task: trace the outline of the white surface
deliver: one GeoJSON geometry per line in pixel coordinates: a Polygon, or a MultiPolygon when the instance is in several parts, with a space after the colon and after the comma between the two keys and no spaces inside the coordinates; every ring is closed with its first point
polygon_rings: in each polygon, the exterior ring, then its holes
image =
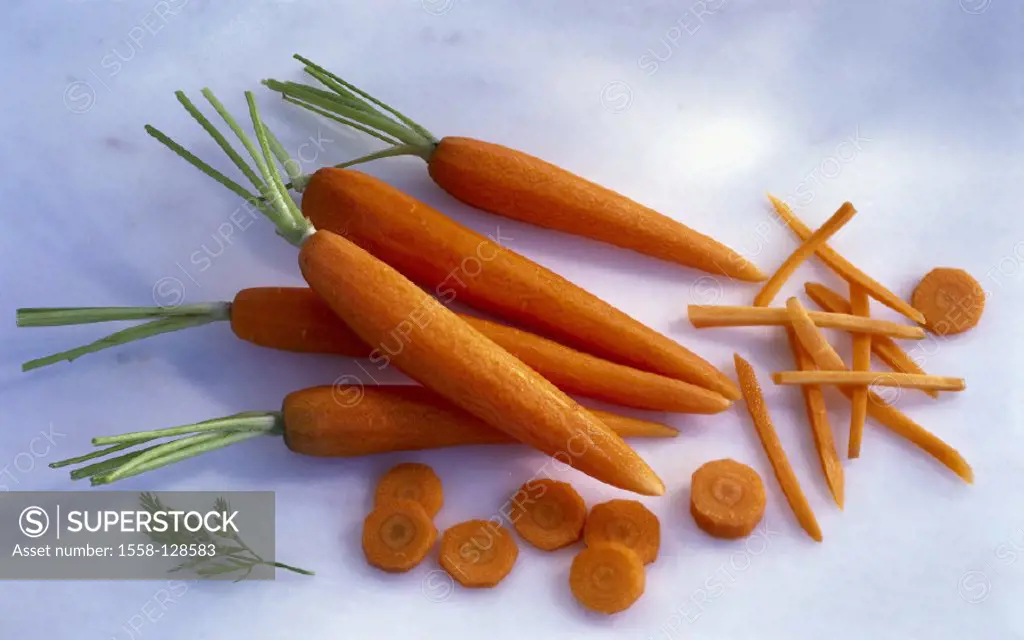
{"type": "MultiPolygon", "coordinates": [[[[771,270],[796,246],[790,234],[771,225],[763,192],[787,196],[808,223],[817,226],[846,198],[861,211],[832,245],[902,296],[933,266],[963,266],[991,293],[982,326],[968,335],[915,347],[930,372],[966,376],[969,390],[934,401],[910,391],[899,402],[910,415],[960,449],[977,472],[973,487],[875,424],[866,430],[863,458],[846,466],[847,509],[836,509],[822,480],[796,389],[768,386],[767,372],[791,367],[784,340],[775,330],[693,330],[683,319],[687,302],[748,303],[755,288],[700,279],[698,274],[593,243],[501,220],[463,207],[430,184],[419,160],[379,161],[368,169],[485,233],[500,228],[514,247],[729,369],[734,349],[751,359],[762,376],[778,430],[824,531],[824,545],[811,542],[794,523],[741,406],[716,417],[668,417],[683,433],[677,441],[637,444],[670,487],[665,498],[644,500],[663,521],[662,557],[648,570],[646,595],[627,613],[606,619],[577,608],[566,585],[572,549],[544,555],[524,545],[514,573],[495,591],[445,591],[430,561],[405,576],[386,576],[365,567],[356,535],[376,476],[398,460],[424,460],[440,471],[447,495],[438,526],[495,513],[514,487],[545,465],[542,456],[512,446],[328,462],[300,459],[269,438],[114,486],[123,489],[276,489],[280,560],[319,571],[314,579],[285,574],[268,584],[194,584],[165,611],[149,603],[158,583],[0,583],[0,617],[4,638],[522,638],[1000,638],[1023,637],[1024,519],[1020,383],[1024,226],[1020,213],[1024,111],[1022,3],[982,0],[905,3],[629,3],[465,2],[222,2],[167,0],[166,22],[154,17],[154,4],[81,0],[65,4],[8,2],[0,45],[7,77],[3,120],[2,333],[0,464],[11,489],[84,489],[44,464],[86,450],[90,435],[177,424],[249,409],[275,409],[284,393],[358,370],[343,360],[273,353],[240,343],[223,324],[160,338],[26,376],[17,363],[100,336],[106,327],[13,331],[16,306],[150,304],[157,282],[180,283],[186,302],[227,299],[244,286],[300,283],[293,250],[261,220],[246,227],[203,272],[191,257],[205,248],[217,253],[216,232],[239,205],[233,197],[147,138],[141,125],[152,122],[210,158],[215,149],[177,104],[171,90],[213,87],[234,109],[262,76],[299,77],[289,53],[302,51],[399,106],[438,134],[470,135],[514,145],[610,186],[716,236],[771,270]],[[728,456],[753,464],[769,486],[768,537],[721,543],[698,533],[687,512],[689,474],[703,461],[728,456]],[[35,436],[53,427],[56,445],[42,459],[19,458],[35,436]]],[[[282,106],[263,91],[264,111],[292,150],[321,130],[325,149],[305,148],[309,167],[354,156],[374,146],[282,106]]],[[[792,296],[808,278],[839,284],[819,263],[804,266],[783,292],[792,296]]],[[[566,474],[591,504],[616,494],[576,474],[566,474]]],[[[844,449],[848,406],[829,396],[837,439],[844,449]]]]}

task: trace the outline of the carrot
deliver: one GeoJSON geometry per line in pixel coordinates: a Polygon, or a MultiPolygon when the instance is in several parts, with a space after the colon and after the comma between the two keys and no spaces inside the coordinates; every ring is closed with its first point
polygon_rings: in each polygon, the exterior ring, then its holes
{"type": "Polygon", "coordinates": [[[715,538],[735,539],[748,536],[762,519],[766,505],[766,492],[760,477],[755,470],[748,466],[731,459],[720,459],[704,463],[691,475],[690,512],[699,528],[715,538]]]}
{"type": "Polygon", "coordinates": [[[570,589],[579,603],[588,609],[605,614],[613,614],[626,610],[641,597],[645,589],[645,578],[644,565],[636,553],[622,544],[607,542],[586,547],[574,557],[570,570],[570,589]]]}
{"type": "MultiPolygon", "coordinates": [[[[22,366],[26,371],[158,334],[227,319],[236,337],[261,346],[297,352],[335,354],[356,357],[380,357],[347,326],[311,289],[303,288],[265,287],[241,290],[232,301],[167,307],[45,308],[17,310],[18,326],[39,327],[116,320],[150,319],[148,323],[126,329],[88,345],[30,361],[22,366]],[[155,324],[159,330],[148,331],[155,324]]],[[[715,392],[668,377],[617,364],[567,347],[532,333],[465,314],[458,314],[463,320],[567,393],[580,395],[639,409],[696,413],[717,413],[729,407],[731,402],[715,392]]]]}
{"type": "MultiPolygon", "coordinates": [[[[918,323],[924,323],[924,316],[901,298],[867,275],[826,244],[816,250],[817,255],[839,276],[849,283],[855,283],[865,288],[872,297],[884,305],[918,323]]],[[[769,199],[780,217],[798,237],[805,241],[811,236],[812,230],[799,220],[786,203],[768,193],[769,199]]]]}
{"type": "Polygon", "coordinates": [[[409,500],[419,503],[431,519],[438,513],[443,505],[443,491],[441,481],[430,466],[419,463],[402,463],[390,469],[379,481],[375,493],[375,505],[379,506],[386,503],[398,500],[409,500]]]}
{"type": "Polygon", "coordinates": [[[391,572],[406,572],[418,565],[430,551],[437,539],[437,530],[427,513],[419,502],[410,500],[395,500],[376,506],[365,519],[362,534],[362,547],[368,563],[384,571],[391,572]]]}
{"type": "MultiPolygon", "coordinates": [[[[935,458],[967,482],[973,483],[973,472],[970,466],[960,454],[948,444],[913,421],[903,413],[890,406],[876,394],[869,392],[867,410],[869,415],[896,434],[908,440],[935,458]]],[[[800,341],[819,367],[824,370],[846,371],[846,367],[839,356],[810,319],[802,304],[795,298],[790,298],[786,306],[793,319],[793,329],[800,341]]],[[[849,399],[853,394],[848,387],[838,387],[849,399]]]]}
{"type": "MultiPolygon", "coordinates": [[[[851,389],[851,408],[850,431],[848,445],[848,458],[859,458],[864,426],[866,417],[868,386],[861,386],[851,389]]],[[[860,372],[870,372],[871,336],[863,333],[854,333],[853,338],[853,370],[860,372]]],[[[854,282],[850,287],[851,309],[854,315],[865,317],[870,316],[870,304],[867,290],[854,282]]]]}
{"type": "Polygon", "coordinates": [[[442,537],[440,552],[440,563],[443,569],[456,581],[464,587],[475,588],[492,588],[508,575],[518,558],[518,547],[511,533],[504,527],[485,520],[471,520],[454,525],[446,530],[442,537]]]}
{"type": "MultiPolygon", "coordinates": [[[[688,350],[556,274],[449,219],[441,213],[377,179],[358,172],[331,168],[319,170],[311,176],[297,173],[298,164],[281,149],[276,151],[291,174],[290,187],[305,192],[300,213],[280,179],[263,181],[252,175],[261,199],[199,159],[152,126],[146,130],[160,142],[277,221],[280,234],[299,246],[318,228],[343,235],[418,284],[431,288],[445,303],[455,299],[572,346],[616,362],[683,380],[718,392],[733,400],[739,392],[726,375],[688,350]]],[[[180,91],[179,99],[209,132],[220,135],[180,91]]],[[[253,150],[260,170],[277,171],[270,151],[262,158],[253,150]]],[[[227,153],[244,172],[255,173],[225,141],[227,153]]],[[[276,141],[260,122],[257,129],[271,146],[276,141]]],[[[256,123],[259,115],[253,102],[250,111],[256,123]]],[[[217,109],[226,119],[231,117],[222,106],[217,109]]]]}
{"type": "Polygon", "coordinates": [[[736,354],[734,358],[737,372],[749,413],[763,447],[785,496],[801,527],[815,540],[820,542],[823,538],[818,524],[788,460],[773,426],[765,404],[762,392],[753,369],[749,363],[736,354]]]}
{"type": "MultiPolygon", "coordinates": [[[[249,150],[264,179],[260,180],[225,141],[222,147],[264,196],[259,199],[151,127],[147,130],[183,158],[252,202],[275,223],[279,234],[299,248],[299,267],[308,284],[363,341],[379,350],[385,365],[392,364],[415,380],[498,429],[550,455],[564,455],[567,463],[605,483],[647,495],[661,495],[665,488],[658,476],[620,437],[533,370],[478,332],[396,270],[353,242],[328,230],[317,230],[318,216],[308,219],[291,198],[276,165],[279,161],[289,173],[292,183],[304,181],[294,162],[261,121],[252,93],[246,93],[251,119],[262,152],[261,156],[232,117],[209,92],[203,92],[249,150]]],[[[351,192],[328,189],[318,197],[306,197],[304,207],[338,217],[346,214],[349,221],[362,218],[367,211],[398,217],[410,217],[410,207],[395,209],[396,199],[363,202],[363,209],[348,206],[351,192]]],[[[188,111],[221,143],[216,131],[193,106],[188,111]]],[[[356,190],[363,195],[391,193],[406,198],[392,188],[370,188],[356,190]]],[[[430,252],[431,247],[415,241],[411,243],[422,256],[430,252]]],[[[332,169],[328,175],[344,176],[355,173],[332,169]]],[[[338,186],[338,180],[312,178],[317,185],[325,181],[338,186]]],[[[437,231],[420,229],[420,236],[437,231]]]]}
{"type": "Polygon", "coordinates": [[[423,127],[318,65],[296,54],[311,76],[323,84],[328,90],[298,83],[267,80],[263,83],[290,102],[378,137],[390,145],[387,149],[343,164],[349,166],[379,158],[401,155],[416,155],[427,162],[428,172],[436,184],[456,198],[475,207],[513,219],[601,241],[675,263],[742,280],[761,281],[765,275],[742,256],[713,239],[624,196],[528,154],[496,144],[463,137],[445,137],[439,141],[423,127]]]}
{"type": "Polygon", "coordinates": [[[810,386],[827,385],[854,387],[851,391],[855,393],[857,388],[873,386],[951,391],[963,391],[966,387],[963,378],[941,376],[895,373],[881,373],[874,371],[786,371],[773,373],[774,384],[787,385],[806,385],[810,386]]]}
{"type": "Polygon", "coordinates": [[[754,306],[761,307],[768,306],[794,271],[833,235],[837,232],[855,215],[856,211],[850,202],[845,202],[825,223],[811,234],[783,263],[779,268],[768,280],[754,298],[754,306]]]}
{"type": "MultiPolygon", "coordinates": [[[[695,328],[754,326],[787,326],[790,321],[785,309],[736,306],[713,306],[689,305],[688,316],[691,323],[695,328]]],[[[920,327],[846,314],[836,313],[810,312],[810,316],[816,325],[825,328],[833,328],[851,332],[860,332],[872,335],[889,336],[911,339],[920,339],[924,337],[924,332],[920,327]]]]}
{"type": "Polygon", "coordinates": [[[518,490],[513,498],[509,516],[516,530],[522,538],[537,548],[548,551],[558,549],[578,541],[581,535],[587,515],[586,506],[582,497],[568,483],[545,479],[528,481],[518,490]]]}
{"type": "MultiPolygon", "coordinates": [[[[836,449],[822,390],[818,385],[806,385],[801,389],[808,418],[823,473],[830,490],[838,506],[842,509],[844,505],[845,482],[843,468],[836,449]]],[[[787,338],[797,367],[801,372],[814,373],[815,363],[800,343],[792,327],[787,327],[787,338]]],[[[780,384],[777,378],[774,383],[780,384]]]]}
{"type": "Polygon", "coordinates": [[[608,501],[594,506],[587,517],[583,535],[585,544],[592,546],[608,543],[620,544],[634,551],[645,565],[654,562],[657,558],[660,547],[660,523],[657,517],[641,503],[636,500],[621,500],[608,501]]]}
{"type": "MultiPolygon", "coordinates": [[[[871,340],[871,349],[880,359],[897,372],[925,375],[925,371],[915,363],[911,357],[890,338],[874,334],[871,340]]],[[[808,282],[805,286],[805,292],[823,311],[849,315],[852,309],[850,303],[840,294],[820,284],[808,282]]],[[[938,397],[938,393],[930,390],[923,391],[934,398],[938,397]]]]}
{"type": "Polygon", "coordinates": [[[934,334],[944,336],[962,333],[976,326],[980,320],[985,304],[985,294],[980,284],[964,270],[951,268],[936,268],[924,276],[915,289],[911,299],[912,305],[925,316],[924,325],[934,334]]]}
{"type": "MultiPolygon", "coordinates": [[[[94,485],[105,484],[168,465],[180,460],[260,436],[283,436],[284,444],[295,453],[320,457],[351,457],[399,451],[409,451],[468,445],[516,443],[513,438],[449,403],[424,387],[407,385],[389,386],[335,385],[308,388],[288,394],[278,412],[249,412],[185,426],[95,438],[92,444],[107,447],[85,455],[51,464],[53,468],[75,465],[99,458],[108,459],[72,471],[72,479],[91,478],[94,485]],[[154,440],[173,437],[177,439],[155,445],[154,440]],[[113,455],[137,446],[137,450],[121,455],[113,455]]],[[[594,411],[594,415],[624,437],[670,437],[678,433],[665,425],[594,411]]]]}

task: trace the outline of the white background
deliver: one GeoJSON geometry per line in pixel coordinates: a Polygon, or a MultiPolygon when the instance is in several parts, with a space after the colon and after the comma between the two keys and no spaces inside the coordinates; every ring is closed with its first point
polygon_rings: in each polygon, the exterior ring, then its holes
{"type": "MultiPolygon", "coordinates": [[[[275,583],[191,584],[165,609],[151,602],[161,583],[0,583],[0,619],[4,638],[280,638],[284,637],[903,638],[1023,637],[1024,528],[1020,377],[1024,223],[1020,215],[1024,113],[1022,4],[1005,0],[918,2],[514,2],[232,2],[166,0],[173,13],[161,21],[152,2],[7,2],[0,43],[6,74],[4,94],[0,316],[0,468],[9,489],[85,489],[45,463],[85,451],[92,435],[168,426],[250,409],[275,409],[285,393],[359,371],[350,361],[271,352],[239,342],[223,323],[161,338],[22,376],[19,362],[96,338],[112,327],[14,330],[14,309],[25,306],[153,304],[156,283],[178,283],[185,302],[229,299],[247,285],[300,284],[294,250],[258,219],[220,252],[215,234],[239,206],[236,199],[149,139],[141,128],[151,122],[224,167],[211,142],[177,105],[172,90],[211,87],[236,111],[243,91],[267,76],[300,79],[290,54],[299,50],[403,109],[437,134],[467,135],[513,145],[621,191],[733,246],[770,272],[797,244],[771,221],[764,192],[786,197],[810,226],[818,226],[847,198],[860,210],[832,246],[904,297],[933,266],[965,267],[989,290],[988,306],[978,330],[957,338],[908,346],[929,372],[967,377],[968,391],[936,400],[908,391],[899,407],[958,448],[975,468],[977,483],[968,487],[938,463],[872,423],[866,431],[862,459],[846,465],[847,508],[835,508],[821,475],[797,390],[767,385],[770,371],[793,368],[780,330],[695,330],[683,319],[689,302],[748,304],[755,287],[699,279],[699,274],[605,246],[474,212],[435,188],[417,159],[388,160],[366,168],[479,231],[512,237],[509,244],[730,370],[734,350],[751,360],[761,376],[780,435],[825,534],[817,545],[795,525],[741,405],[714,417],[661,416],[683,431],[677,440],[636,444],[669,486],[665,497],[644,500],[663,521],[662,555],[647,571],[647,593],[630,611],[608,619],[582,611],[570,596],[566,576],[574,549],[545,554],[523,545],[517,566],[497,590],[448,590],[431,559],[409,574],[389,577],[366,567],[357,537],[375,478],[396,461],[431,463],[443,478],[446,502],[438,526],[494,514],[514,488],[544,465],[543,457],[517,446],[330,461],[302,459],[269,438],[122,483],[120,489],[276,490],[279,560],[318,571],[314,579],[282,573],[275,583]],[[754,466],[767,481],[767,535],[734,542],[713,541],[698,531],[687,513],[689,476],[700,463],[730,456],[754,466]],[[34,438],[52,429],[54,442],[42,457],[24,456],[34,438]],[[193,256],[207,250],[220,254],[201,272],[193,256]]],[[[308,169],[374,150],[375,144],[283,106],[264,90],[259,92],[267,119],[292,151],[319,135],[324,148],[303,147],[308,169]]],[[[809,278],[839,287],[836,278],[813,260],[788,283],[783,295],[794,295],[809,278]]],[[[566,473],[591,504],[622,493],[566,473]]],[[[844,450],[848,405],[830,393],[833,427],[844,450]]]]}

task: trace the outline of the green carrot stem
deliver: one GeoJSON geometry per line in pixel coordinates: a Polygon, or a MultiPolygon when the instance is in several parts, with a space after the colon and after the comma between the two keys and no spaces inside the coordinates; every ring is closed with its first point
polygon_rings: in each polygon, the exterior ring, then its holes
{"type": "MultiPolygon", "coordinates": [[[[289,195],[275,163],[266,129],[263,124],[257,108],[253,94],[249,92],[245,92],[253,127],[264,157],[265,162],[259,164],[260,169],[269,184],[275,200],[275,209],[291,218],[294,229],[299,232],[297,238],[288,238],[298,247],[305,238],[307,231],[312,231],[312,226],[289,195]]],[[[282,226],[282,234],[287,232],[282,226]]]]}
{"type": "Polygon", "coordinates": [[[425,160],[429,160],[431,149],[427,149],[419,146],[405,145],[398,145],[335,165],[334,168],[345,168],[382,158],[406,155],[413,155],[421,157],[425,160]]]}
{"type": "Polygon", "coordinates": [[[282,563],[278,562],[274,562],[269,564],[274,567],[280,568],[300,574],[305,575],[311,576],[315,575],[315,572],[308,570],[303,569],[282,563]]]}
{"type": "MultiPolygon", "coordinates": [[[[126,464],[146,453],[154,450],[161,445],[157,444],[152,446],[83,467],[70,471],[70,476],[72,480],[79,480],[106,473],[115,470],[122,465],[126,464]]],[[[131,446],[137,443],[131,443],[131,446]]]]}
{"type": "MultiPolygon", "coordinates": [[[[227,140],[188,98],[183,91],[178,90],[175,94],[178,100],[186,110],[203,128],[215,141],[218,145],[229,157],[235,165],[252,183],[261,193],[265,187],[262,182],[227,140]]],[[[217,99],[205,89],[203,93],[209,101],[212,96],[214,103],[217,99]]],[[[223,109],[217,101],[214,106],[223,109]]]]}
{"type": "Polygon", "coordinates": [[[93,438],[92,443],[99,446],[129,442],[138,442],[144,440],[213,431],[260,431],[269,434],[275,434],[275,430],[280,428],[281,416],[280,412],[247,412],[192,424],[155,430],[130,432],[112,436],[104,436],[93,438]]]}
{"type": "Polygon", "coordinates": [[[291,96],[282,94],[283,100],[290,103],[300,106],[322,117],[332,120],[350,128],[360,131],[376,138],[390,145],[399,145],[403,142],[392,137],[384,135],[376,130],[350,119],[344,118],[315,106],[295,98],[291,96]]]}
{"type": "Polygon", "coordinates": [[[126,449],[149,440],[128,441],[103,449],[97,450],[87,454],[55,462],[48,464],[49,468],[60,468],[66,466],[78,464],[93,459],[106,456],[112,453],[126,449]]]}
{"type": "Polygon", "coordinates": [[[231,302],[214,302],[170,307],[163,306],[141,307],[79,307],[21,308],[16,311],[16,324],[20,327],[44,327],[76,325],[116,321],[124,321],[186,316],[191,317],[208,317],[212,320],[229,319],[231,302]]]}
{"type": "Polygon", "coordinates": [[[223,438],[223,434],[219,432],[188,435],[167,443],[154,447],[131,460],[119,466],[114,470],[102,475],[113,481],[128,474],[133,470],[145,464],[171,455],[178,451],[184,450],[223,438]]]}
{"type": "Polygon", "coordinates": [[[233,132],[245,148],[262,175],[264,176],[264,181],[252,174],[252,170],[243,162],[246,167],[245,173],[261,193],[265,193],[268,186],[265,181],[266,176],[261,167],[263,160],[251,139],[245,132],[231,114],[216,97],[210,89],[204,88],[201,93],[233,132]]]}

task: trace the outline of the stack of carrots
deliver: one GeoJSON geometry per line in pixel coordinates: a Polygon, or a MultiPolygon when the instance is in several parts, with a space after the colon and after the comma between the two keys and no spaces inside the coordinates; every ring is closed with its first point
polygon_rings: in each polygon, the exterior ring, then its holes
{"type": "MultiPolygon", "coordinates": [[[[689,307],[694,327],[764,324],[786,326],[797,370],[774,374],[775,383],[801,385],[825,476],[840,507],[843,501],[842,470],[827,419],[820,385],[836,385],[852,399],[849,457],[858,456],[866,414],[924,449],[969,482],[972,470],[956,451],[874,395],[868,386],[889,383],[937,392],[962,390],[963,380],[925,375],[892,340],[923,337],[922,328],[867,317],[869,297],[936,331],[936,300],[976,292],[948,269],[922,283],[914,308],[862,272],[825,244],[856,213],[848,202],[818,230],[807,229],[779,199],[771,202],[803,243],[770,277],[725,245],[643,205],[520,151],[470,138],[438,138],[412,119],[309,60],[295,56],[318,85],[268,80],[264,84],[289,102],[377,138],[388,146],[382,151],[305,175],[263,122],[253,94],[246,92],[251,134],[207,88],[201,94],[238,141],[233,143],[182,91],[176,97],[252,187],[248,187],[211,166],[152,125],[145,128],[152,137],[264,214],[298,251],[298,267],[309,288],[248,288],[229,301],[162,307],[31,308],[18,310],[18,324],[33,327],[133,320],[144,322],[86,345],[25,363],[26,371],[167,332],[224,320],[238,338],[267,348],[365,358],[378,368],[394,366],[419,384],[361,389],[317,387],[288,394],[279,410],[243,413],[184,426],[95,438],[96,451],[54,465],[82,465],[71,474],[103,485],[258,436],[280,434],[291,451],[316,456],[349,456],[470,444],[522,442],[606,484],[653,497],[666,492],[660,477],[622,438],[674,436],[665,425],[583,408],[569,394],[647,410],[711,414],[726,411],[734,400],[745,399],[782,490],[804,528],[819,541],[821,534],[771,425],[752,367],[737,355],[738,384],[698,355],[544,267],[475,232],[381,180],[348,167],[380,158],[410,154],[424,159],[433,182],[457,199],[488,212],[629,249],[729,279],[763,283],[751,307],[689,307]],[[849,299],[811,282],[806,291],[825,311],[808,313],[794,297],[784,308],[768,307],[797,266],[815,254],[851,285],[849,299]],[[854,333],[853,372],[848,370],[817,329],[836,328],[854,333]],[[445,304],[454,300],[501,319],[497,322],[450,311],[445,304]],[[875,375],[868,367],[872,351],[897,371],[875,375]]],[[[744,470],[717,464],[695,478],[690,510],[709,534],[737,537],[760,519],[764,493],[744,470]]],[[[381,501],[368,518],[367,557],[386,571],[406,567],[383,551],[400,543],[429,549],[436,537],[426,497],[381,501]]],[[[562,539],[539,531],[519,533],[534,545],[554,548],[580,538],[580,528],[562,539]]],[[[424,471],[406,469],[383,485],[385,494],[403,493],[424,471]]],[[[457,531],[442,539],[442,545],[461,542],[457,531]]],[[[960,331],[978,323],[972,315],[960,331]]]]}

